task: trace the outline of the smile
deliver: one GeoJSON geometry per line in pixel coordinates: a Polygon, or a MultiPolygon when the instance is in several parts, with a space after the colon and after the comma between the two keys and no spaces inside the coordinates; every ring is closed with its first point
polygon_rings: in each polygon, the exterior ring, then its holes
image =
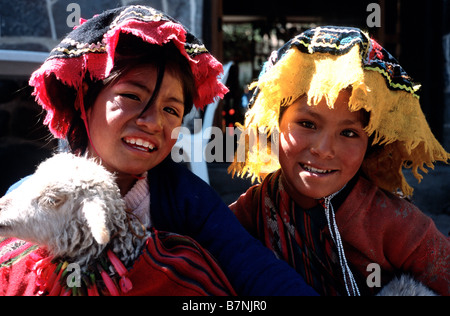
{"type": "Polygon", "coordinates": [[[311,173],[322,174],[328,174],[333,172],[337,170],[328,170],[320,169],[304,164],[300,164],[301,167],[305,170],[311,173]]]}
{"type": "Polygon", "coordinates": [[[125,138],[123,139],[125,143],[129,144],[132,147],[139,150],[147,152],[152,152],[156,150],[157,149],[154,145],[149,142],[139,138],[133,138],[129,137],[131,138],[125,138]]]}

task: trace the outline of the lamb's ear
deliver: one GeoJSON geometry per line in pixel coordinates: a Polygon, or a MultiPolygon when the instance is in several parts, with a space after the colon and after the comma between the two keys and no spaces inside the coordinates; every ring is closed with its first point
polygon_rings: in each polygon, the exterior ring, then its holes
{"type": "Polygon", "coordinates": [[[88,224],[91,230],[92,234],[96,241],[100,244],[105,244],[109,242],[110,238],[110,233],[107,227],[107,220],[106,211],[103,205],[99,203],[95,201],[86,201],[83,203],[82,212],[87,221],[88,224]]]}

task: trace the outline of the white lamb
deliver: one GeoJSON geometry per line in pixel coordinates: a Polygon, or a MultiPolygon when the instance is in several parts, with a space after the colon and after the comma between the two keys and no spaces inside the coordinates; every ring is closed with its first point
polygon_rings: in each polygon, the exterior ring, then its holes
{"type": "Polygon", "coordinates": [[[83,158],[66,153],[60,153],[46,160],[39,166],[34,174],[16,189],[0,199],[0,236],[9,237],[15,237],[32,242],[45,247],[55,258],[59,258],[71,263],[77,263],[84,271],[104,251],[107,245],[126,266],[135,261],[145,242],[145,231],[140,222],[126,212],[125,203],[121,196],[113,175],[92,159],[83,158]]]}

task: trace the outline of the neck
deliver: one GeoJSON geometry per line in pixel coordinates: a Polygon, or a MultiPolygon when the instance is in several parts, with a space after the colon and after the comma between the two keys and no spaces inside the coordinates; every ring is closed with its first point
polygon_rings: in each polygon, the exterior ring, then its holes
{"type": "Polygon", "coordinates": [[[319,200],[311,197],[306,196],[302,194],[293,188],[292,187],[286,180],[282,172],[281,175],[281,181],[284,188],[287,193],[294,202],[303,209],[307,210],[312,208],[319,204],[319,200]]]}
{"type": "Polygon", "coordinates": [[[131,189],[137,181],[138,179],[139,178],[133,175],[120,173],[116,173],[116,182],[120,190],[122,197],[126,195],[131,189]]]}

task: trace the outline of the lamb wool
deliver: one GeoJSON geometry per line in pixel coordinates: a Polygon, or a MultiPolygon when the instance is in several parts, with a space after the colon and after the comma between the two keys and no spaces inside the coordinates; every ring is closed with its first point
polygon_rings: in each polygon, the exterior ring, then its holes
{"type": "Polygon", "coordinates": [[[41,163],[34,174],[26,179],[19,187],[0,199],[0,235],[14,237],[31,241],[40,245],[46,245],[52,256],[86,267],[109,246],[126,265],[132,262],[138,255],[144,242],[135,235],[142,235],[142,227],[140,222],[127,219],[126,207],[125,202],[121,196],[113,174],[109,172],[95,160],[66,153],[59,153],[41,163]],[[130,231],[137,232],[134,236],[130,231]]]}

